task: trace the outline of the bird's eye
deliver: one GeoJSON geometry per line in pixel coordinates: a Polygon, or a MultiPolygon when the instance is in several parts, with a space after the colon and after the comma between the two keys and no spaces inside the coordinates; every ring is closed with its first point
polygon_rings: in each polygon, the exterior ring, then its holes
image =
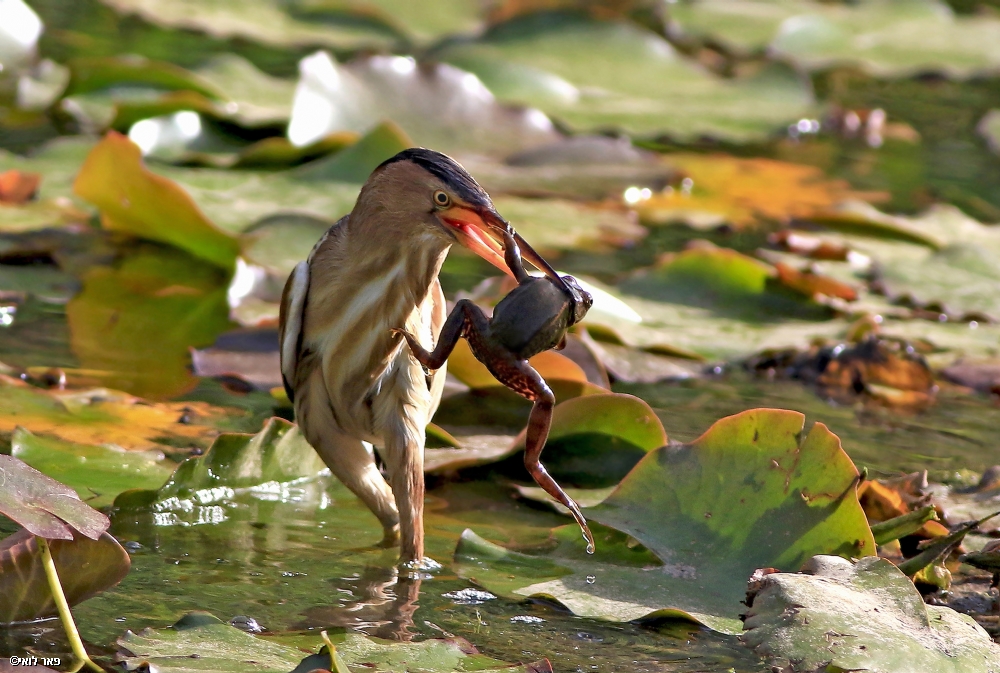
{"type": "Polygon", "coordinates": [[[436,206],[440,208],[445,208],[451,205],[451,199],[447,193],[440,190],[436,190],[433,195],[433,200],[436,206]]]}

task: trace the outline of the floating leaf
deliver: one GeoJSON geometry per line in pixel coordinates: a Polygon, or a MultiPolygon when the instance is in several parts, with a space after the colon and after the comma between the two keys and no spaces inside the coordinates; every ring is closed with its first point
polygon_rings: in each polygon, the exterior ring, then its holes
{"type": "MultiPolygon", "coordinates": [[[[448,371],[472,389],[490,388],[502,385],[474,355],[465,339],[458,341],[448,360],[448,371]]],[[[551,350],[542,352],[532,358],[528,361],[548,383],[554,380],[572,381],[587,384],[587,378],[581,367],[565,356],[551,350]]]]}
{"type": "Polygon", "coordinates": [[[40,174],[23,172],[13,169],[0,173],[0,204],[22,204],[30,200],[36,195],[41,179],[40,174]]]}
{"type": "Polygon", "coordinates": [[[194,30],[218,38],[242,38],[278,47],[323,45],[342,50],[365,49],[387,49],[398,41],[398,35],[387,25],[365,20],[358,15],[344,14],[339,21],[328,18],[321,22],[313,22],[299,17],[293,8],[301,6],[301,2],[292,5],[276,0],[248,3],[238,0],[219,0],[208,7],[195,0],[101,0],[122,14],[135,14],[158,26],[194,30]]]}
{"type": "Polygon", "coordinates": [[[330,180],[363,184],[376,167],[399,152],[412,147],[413,143],[396,123],[390,121],[379,124],[354,144],[332,156],[311,163],[297,170],[295,174],[296,178],[306,181],[321,180],[330,180]]]}
{"type": "MultiPolygon", "coordinates": [[[[0,608],[0,623],[45,619],[58,616],[46,576],[35,536],[24,529],[0,541],[0,595],[5,596],[0,608]]],[[[105,532],[95,540],[76,534],[69,540],[47,540],[68,604],[75,605],[116,585],[128,574],[131,564],[129,555],[113,537],[105,532]]]]}
{"type": "Polygon", "coordinates": [[[353,131],[365,134],[382,121],[393,120],[416,144],[454,153],[461,151],[505,155],[526,148],[556,141],[561,137],[547,117],[539,111],[508,107],[498,104],[493,95],[474,74],[444,63],[419,64],[410,56],[375,56],[360,58],[344,65],[336,63],[327,52],[319,52],[300,62],[301,80],[296,91],[288,137],[296,145],[307,144],[333,131],[353,131]]]}
{"type": "Polygon", "coordinates": [[[933,0],[908,0],[904,2],[866,0],[848,5],[834,5],[806,0],[780,0],[776,2],[731,3],[720,0],[709,0],[696,3],[670,6],[670,17],[679,31],[704,38],[742,55],[767,48],[771,54],[812,70],[840,67],[858,67],[873,75],[884,77],[903,77],[927,71],[942,72],[952,77],[965,78],[979,73],[995,71],[1000,65],[1000,22],[991,17],[955,16],[947,4],[933,0]]]}
{"type": "MultiPolygon", "coordinates": [[[[145,665],[169,673],[209,670],[224,672],[252,671],[262,673],[316,670],[331,665],[328,651],[306,658],[307,667],[297,665],[304,658],[302,649],[248,634],[205,612],[191,612],[170,627],[162,629],[147,628],[137,633],[129,631],[117,640],[127,670],[136,670],[145,665]]],[[[352,633],[329,636],[344,665],[385,673],[397,673],[410,670],[431,673],[450,673],[457,671],[507,672],[528,671],[525,667],[508,664],[479,654],[471,644],[461,638],[429,639],[418,642],[392,642],[352,633]]],[[[323,643],[318,637],[314,637],[316,646],[323,643]]]]}
{"type": "Polygon", "coordinates": [[[874,554],[875,546],[854,490],[859,475],[834,434],[818,422],[803,439],[804,416],[790,411],[759,409],[722,419],[692,444],[665,446],[648,453],[604,502],[584,511],[588,519],[631,536],[663,562],[662,566],[645,569],[584,557],[582,541],[542,556],[515,555],[500,548],[484,548],[471,533],[465,534],[455,553],[462,573],[494,591],[525,597],[542,596],[556,599],[581,616],[625,621],[652,616],[683,616],[724,632],[738,632],[746,579],[756,567],[795,568],[817,552],[857,556],[874,554]]]}
{"type": "Polygon", "coordinates": [[[795,670],[874,670],[897,673],[919,670],[962,673],[989,673],[1000,656],[1000,648],[972,618],[945,607],[926,605],[913,584],[888,561],[869,557],[853,562],[836,557],[818,556],[811,560],[805,574],[775,573],[767,575],[750,591],[748,612],[741,640],[778,669],[794,664],[795,670]]]}
{"type": "Polygon", "coordinates": [[[853,195],[845,182],[826,178],[821,170],[815,167],[761,158],[739,158],[726,155],[670,154],[667,160],[691,180],[681,188],[669,187],[635,203],[635,208],[644,222],[653,223],[685,222],[698,228],[713,227],[726,223],[741,229],[768,221],[786,223],[792,219],[807,218],[816,213],[825,211],[853,195]]]}
{"type": "Polygon", "coordinates": [[[195,503],[201,507],[231,497],[237,489],[276,488],[280,491],[281,485],[315,476],[326,468],[321,458],[302,436],[295,425],[279,418],[272,418],[266,422],[262,430],[256,434],[226,433],[219,435],[205,455],[190,458],[181,463],[163,486],[156,490],[134,490],[123,493],[115,501],[116,507],[133,508],[153,507],[160,511],[176,510],[187,513],[195,503]]]}
{"type": "Polygon", "coordinates": [[[238,250],[236,241],[213,225],[183,191],[170,180],[151,172],[142,165],[140,149],[125,137],[110,131],[88,156],[74,184],[74,192],[101,209],[103,226],[143,238],[165,242],[228,270],[233,267],[238,250]]]}
{"type": "Polygon", "coordinates": [[[981,119],[977,129],[978,133],[984,138],[992,151],[996,154],[1000,155],[1000,109],[992,109],[981,119]]]}
{"type": "Polygon", "coordinates": [[[655,33],[627,22],[590,20],[576,13],[543,13],[515,19],[492,28],[478,40],[450,43],[437,53],[440,58],[477,74],[500,100],[534,105],[583,132],[613,128],[644,136],[663,134],[682,139],[710,136],[739,141],[762,137],[807,114],[813,104],[808,86],[792,71],[780,65],[767,66],[754,76],[725,80],[678,56],[668,42],[655,33]]]}
{"type": "Polygon", "coordinates": [[[82,291],[70,301],[67,310],[73,351],[83,367],[104,372],[106,384],[140,395],[162,397],[176,395],[192,389],[196,382],[189,370],[190,348],[210,345],[221,332],[230,327],[224,273],[179,251],[149,246],[129,254],[116,268],[93,266],[84,275],[82,291]]]}
{"type": "Polygon", "coordinates": [[[71,442],[52,437],[37,436],[22,428],[17,428],[11,438],[11,454],[34,468],[72,488],[93,507],[107,506],[119,492],[132,488],[159,488],[171,474],[174,464],[167,462],[160,451],[128,451],[112,445],[96,445],[71,442]]]}
{"type": "Polygon", "coordinates": [[[209,423],[225,415],[225,410],[198,402],[166,403],[154,404],[121,392],[105,389],[84,390],[70,393],[40,390],[22,382],[0,377],[0,432],[12,433],[19,427],[39,435],[51,435],[66,441],[92,445],[105,443],[131,450],[163,449],[174,443],[184,446],[197,445],[214,430],[209,423]]]}
{"type": "Polygon", "coordinates": [[[15,457],[0,454],[0,513],[26,528],[33,535],[51,539],[72,540],[75,531],[96,541],[111,523],[107,517],[81,501],[75,491],[38,471],[15,457]]]}
{"type": "MultiPolygon", "coordinates": [[[[646,402],[631,395],[612,393],[585,396],[567,400],[554,407],[551,427],[543,456],[545,467],[560,483],[586,487],[604,486],[617,483],[650,451],[667,444],[668,438],[659,419],[646,402]]],[[[524,450],[525,435],[523,431],[511,447],[514,451],[524,450]]]]}

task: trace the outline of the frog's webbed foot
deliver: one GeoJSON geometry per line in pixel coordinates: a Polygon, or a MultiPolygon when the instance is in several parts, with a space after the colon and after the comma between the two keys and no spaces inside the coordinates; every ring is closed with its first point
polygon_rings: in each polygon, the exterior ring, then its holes
{"type": "Polygon", "coordinates": [[[519,361],[516,374],[503,382],[514,391],[534,402],[530,415],[526,431],[524,465],[536,483],[560,503],[567,507],[578,524],[587,543],[587,553],[593,553],[595,548],[593,536],[578,504],[568,496],[540,462],[540,456],[548,437],[555,400],[554,395],[545,381],[527,361],[519,361]]]}

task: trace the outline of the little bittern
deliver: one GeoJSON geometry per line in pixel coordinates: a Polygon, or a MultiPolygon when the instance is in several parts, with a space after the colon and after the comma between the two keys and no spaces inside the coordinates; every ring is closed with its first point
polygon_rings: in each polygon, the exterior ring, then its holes
{"type": "Polygon", "coordinates": [[[432,351],[446,318],[446,303],[437,275],[452,244],[459,242],[510,275],[497,239],[509,233],[525,258],[557,282],[562,282],[552,269],[497,213],[489,196],[457,162],[438,152],[416,147],[402,152],[377,167],[362,188],[352,212],[333,225],[316,245],[307,260],[296,265],[285,286],[280,313],[280,349],[282,377],[303,434],[333,472],[381,521],[387,542],[400,540],[402,562],[418,561],[423,558],[424,430],[438,405],[444,384],[444,367],[430,374],[412,357],[397,329],[412,334],[418,343],[432,351]],[[388,473],[388,484],[376,467],[373,453],[364,442],[378,447],[388,473]]]}

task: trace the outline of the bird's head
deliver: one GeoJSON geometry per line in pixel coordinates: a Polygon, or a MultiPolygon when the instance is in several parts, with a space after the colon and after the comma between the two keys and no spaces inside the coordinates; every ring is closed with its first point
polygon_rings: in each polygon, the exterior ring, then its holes
{"type": "Polygon", "coordinates": [[[497,211],[489,195],[460,164],[446,155],[426,148],[411,148],[401,152],[381,164],[373,173],[365,189],[380,192],[383,198],[377,199],[385,210],[397,212],[410,218],[411,226],[421,227],[430,235],[440,237],[449,243],[458,242],[507,274],[512,274],[505,262],[501,242],[504,232],[511,232],[520,249],[522,256],[550,277],[559,278],[551,266],[532,249],[497,211]]]}

